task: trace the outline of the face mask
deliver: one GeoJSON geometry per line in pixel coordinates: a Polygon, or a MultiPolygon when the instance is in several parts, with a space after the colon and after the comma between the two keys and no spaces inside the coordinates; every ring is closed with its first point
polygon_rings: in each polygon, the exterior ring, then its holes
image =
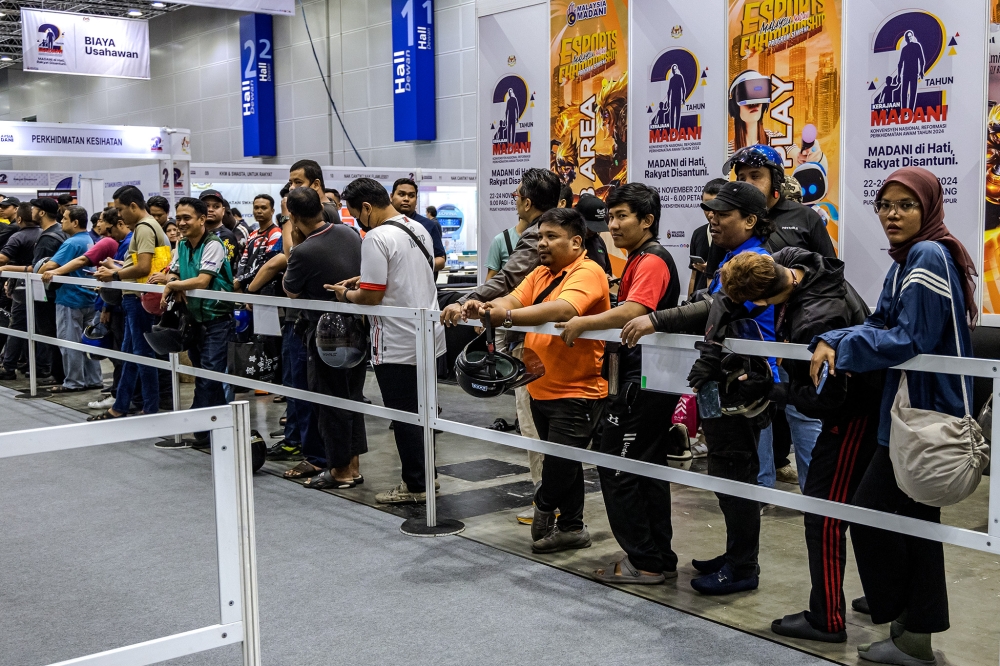
{"type": "MultiPolygon", "coordinates": [[[[356,220],[360,228],[367,234],[371,229],[371,227],[364,223],[361,218],[361,215],[363,211],[359,211],[359,215],[356,220]]],[[[370,219],[370,213],[369,215],[369,221],[370,219]]]]}

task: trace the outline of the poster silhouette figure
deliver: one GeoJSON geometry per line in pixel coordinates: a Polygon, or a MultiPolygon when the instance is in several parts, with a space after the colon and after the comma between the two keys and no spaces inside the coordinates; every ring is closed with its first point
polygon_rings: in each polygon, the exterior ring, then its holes
{"type": "Polygon", "coordinates": [[[672,129],[679,129],[681,125],[681,113],[684,102],[687,97],[687,86],[677,64],[673,64],[671,67],[666,97],[663,102],[666,112],[666,119],[668,126],[672,129]]]}
{"type": "Polygon", "coordinates": [[[509,88],[506,97],[505,117],[501,122],[497,138],[511,144],[516,143],[516,131],[518,119],[520,118],[520,108],[519,103],[515,94],[513,88],[509,88]]]}
{"type": "Polygon", "coordinates": [[[904,44],[900,50],[900,55],[897,67],[898,81],[900,86],[901,108],[906,108],[912,110],[916,108],[917,99],[918,81],[924,77],[926,62],[922,46],[917,40],[912,30],[907,30],[904,36],[904,44]]]}

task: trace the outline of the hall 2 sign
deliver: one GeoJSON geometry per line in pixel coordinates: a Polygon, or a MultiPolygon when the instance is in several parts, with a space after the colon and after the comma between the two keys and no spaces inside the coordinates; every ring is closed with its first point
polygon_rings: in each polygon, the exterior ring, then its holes
{"type": "Polygon", "coordinates": [[[392,0],[392,64],[394,112],[394,141],[436,140],[434,37],[432,0],[392,0]]]}
{"type": "Polygon", "coordinates": [[[273,16],[261,14],[250,14],[240,18],[241,76],[240,100],[243,123],[243,135],[244,157],[276,156],[276,128],[273,47],[273,16]]]}

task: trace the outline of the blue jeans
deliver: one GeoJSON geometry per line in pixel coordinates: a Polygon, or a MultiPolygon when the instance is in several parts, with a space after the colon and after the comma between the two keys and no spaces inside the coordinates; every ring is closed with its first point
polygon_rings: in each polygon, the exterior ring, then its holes
{"type": "MultiPolygon", "coordinates": [[[[60,348],[65,376],[62,386],[68,389],[93,388],[102,386],[102,376],[100,362],[90,358],[85,352],[60,348]]],[[[74,308],[56,303],[56,313],[57,335],[60,339],[80,343],[84,328],[90,325],[94,317],[94,307],[74,308]]]]}
{"type": "Polygon", "coordinates": [[[796,467],[800,489],[804,491],[807,476],[812,457],[812,453],[822,429],[822,421],[804,416],[793,405],[788,404],[785,409],[786,419],[791,433],[791,437],[796,459],[796,467]]]}
{"type": "MultiPolygon", "coordinates": [[[[308,354],[301,338],[294,331],[294,323],[286,322],[283,327],[282,344],[282,384],[294,389],[308,390],[307,371],[308,354]]],[[[286,444],[302,446],[307,442],[311,414],[313,410],[311,403],[290,398],[286,398],[287,416],[284,432],[286,444]]]]}
{"type": "MultiPolygon", "coordinates": [[[[224,373],[228,372],[228,344],[234,333],[234,320],[230,315],[222,318],[200,324],[200,330],[195,344],[189,351],[189,358],[194,366],[206,370],[224,373]]],[[[199,377],[195,381],[195,391],[191,409],[226,405],[234,399],[232,385],[199,377]]]]}
{"type": "MultiPolygon", "coordinates": [[[[130,408],[136,380],[140,381],[144,415],[157,413],[159,408],[159,384],[156,368],[131,362],[124,362],[115,403],[112,409],[119,413],[127,413],[130,408]]],[[[125,318],[125,330],[121,351],[155,359],[155,354],[146,341],[144,333],[151,331],[154,317],[144,310],[138,297],[134,295],[123,295],[122,306],[125,318]]]]}
{"type": "Polygon", "coordinates": [[[776,480],[776,473],[773,447],[772,426],[769,425],[766,429],[761,430],[757,448],[759,461],[758,484],[769,488],[775,488],[776,480]]]}

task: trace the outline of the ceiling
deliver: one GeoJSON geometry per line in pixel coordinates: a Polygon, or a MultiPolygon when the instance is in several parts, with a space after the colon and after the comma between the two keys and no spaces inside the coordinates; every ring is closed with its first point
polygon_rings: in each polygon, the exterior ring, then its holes
{"type": "MultiPolygon", "coordinates": [[[[85,0],[81,1],[59,0],[40,0],[23,6],[30,9],[39,9],[96,15],[129,18],[128,11],[135,10],[142,12],[141,16],[132,18],[149,19],[180,8],[185,5],[171,4],[156,8],[152,7],[150,0],[85,0]]],[[[20,14],[22,3],[0,0],[0,10],[3,14],[0,18],[0,69],[22,62],[22,36],[20,14]]]]}

